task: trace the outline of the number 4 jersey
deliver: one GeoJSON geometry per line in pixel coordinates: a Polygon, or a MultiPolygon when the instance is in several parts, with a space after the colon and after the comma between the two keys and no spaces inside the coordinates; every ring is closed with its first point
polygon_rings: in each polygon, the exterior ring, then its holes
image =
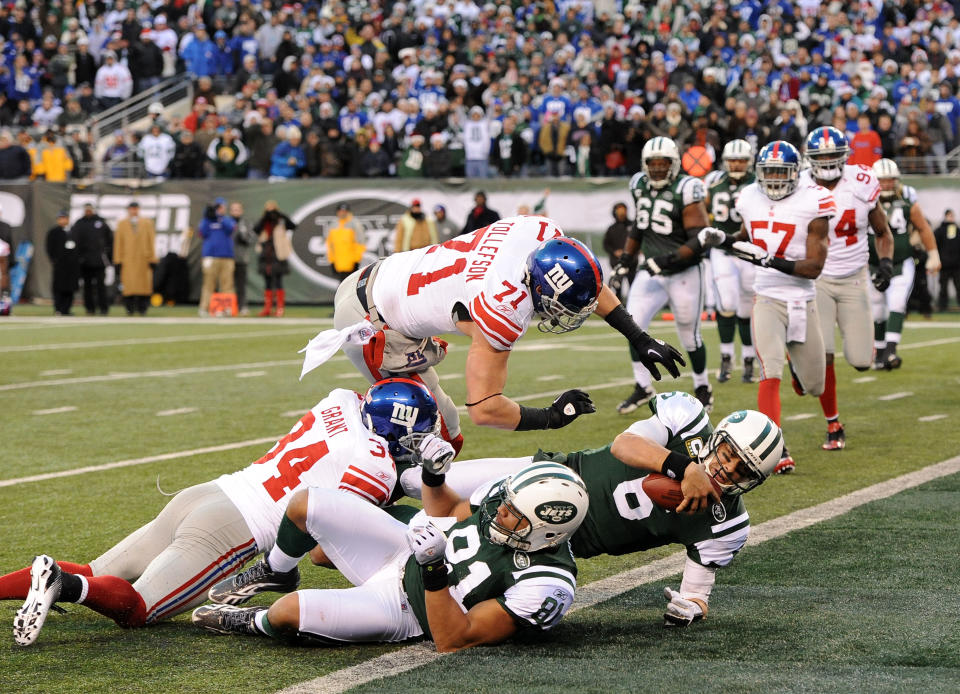
{"type": "MultiPolygon", "coordinates": [[[[807,254],[806,248],[808,227],[813,220],[822,217],[831,218],[837,210],[832,193],[819,185],[801,182],[794,193],[783,199],[775,201],[766,196],[756,182],[744,188],[737,201],[736,208],[742,218],[751,242],[767,250],[771,255],[793,261],[803,260],[807,254]]],[[[757,267],[754,288],[757,294],[782,301],[813,300],[816,294],[815,280],[786,274],[772,268],[757,267]]]]}
{"type": "MultiPolygon", "coordinates": [[[[857,272],[868,263],[869,212],[876,206],[880,190],[878,180],[869,168],[861,165],[845,165],[840,179],[831,192],[837,207],[836,213],[831,218],[828,239],[828,252],[821,276],[833,278],[847,277],[857,272]]],[[[808,169],[801,174],[801,185],[806,184],[816,185],[808,169]]]]}
{"type": "Polygon", "coordinates": [[[241,513],[253,535],[260,550],[265,550],[274,544],[278,527],[290,499],[297,490],[311,486],[341,490],[352,493],[375,505],[384,506],[393,492],[397,479],[396,469],[385,440],[370,431],[362,422],[359,410],[362,396],[351,390],[336,389],[316,405],[281,439],[262,458],[240,471],[219,477],[216,482],[241,513]]]}
{"type": "Polygon", "coordinates": [[[383,319],[390,328],[409,337],[424,338],[456,331],[456,321],[466,317],[458,315],[458,305],[463,307],[482,332],[491,346],[498,350],[509,350],[525,332],[533,314],[533,304],[524,281],[528,256],[545,240],[563,236],[563,232],[553,220],[538,216],[517,216],[500,220],[486,227],[437,245],[395,254],[382,261],[373,288],[374,302],[383,319]]]}

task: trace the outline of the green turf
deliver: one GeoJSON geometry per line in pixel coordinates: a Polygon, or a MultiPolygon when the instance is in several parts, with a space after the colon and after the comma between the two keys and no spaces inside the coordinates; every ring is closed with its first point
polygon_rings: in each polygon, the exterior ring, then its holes
{"type": "MultiPolygon", "coordinates": [[[[663,685],[686,691],[705,682],[722,691],[772,691],[780,687],[811,691],[850,691],[869,681],[868,692],[913,686],[927,692],[957,681],[957,634],[945,626],[956,621],[956,566],[942,561],[953,552],[940,540],[952,537],[938,511],[957,515],[956,481],[932,484],[807,531],[747,550],[719,580],[716,613],[696,631],[666,636],[658,626],[662,583],[641,587],[618,600],[576,614],[546,641],[466,653],[388,682],[388,687],[467,691],[555,690],[556,684],[592,691],[663,685]],[[862,537],[853,532],[858,518],[868,518],[870,532],[862,537]],[[741,643],[760,642],[743,667],[741,643]]],[[[333,387],[365,387],[343,359],[323,366],[300,382],[296,351],[324,325],[293,325],[283,321],[150,323],[132,319],[108,324],[0,323],[0,385],[218,366],[226,369],[0,391],[0,429],[5,453],[0,478],[8,479],[284,434],[296,418],[283,413],[305,411],[333,387]],[[19,351],[10,348],[139,339],[140,344],[19,351]],[[157,411],[196,407],[192,413],[158,417],[157,411]],[[73,406],[75,411],[45,416],[34,411],[73,406]],[[151,343],[154,338],[199,337],[211,339],[151,343]],[[57,369],[72,373],[44,377],[43,372],[57,369]],[[275,366],[249,367],[261,362],[290,362],[275,366]]],[[[960,342],[910,349],[908,344],[960,338],[960,322],[953,318],[950,326],[925,328],[910,321],[905,331],[904,367],[897,372],[860,374],[838,363],[841,418],[847,426],[849,449],[835,454],[818,450],[825,430],[816,400],[796,397],[783,385],[784,417],[808,412],[816,417],[783,423],[787,441],[799,464],[795,475],[770,481],[746,499],[755,523],[803,508],[960,453],[960,432],[951,418],[919,423],[918,417],[954,413],[960,376],[960,342]],[[885,402],[876,397],[898,391],[912,391],[910,398],[885,402]],[[854,385],[864,375],[877,380],[854,385]]],[[[390,649],[374,645],[321,651],[286,648],[262,641],[212,637],[194,631],[185,616],[151,629],[127,633],[84,608],[69,606],[69,615],[52,615],[35,647],[19,649],[9,640],[0,647],[0,691],[269,691],[362,661],[390,649]]],[[[38,551],[78,562],[89,560],[157,513],[167,500],[155,489],[175,490],[242,467],[270,447],[261,445],[0,488],[0,572],[25,566],[38,551]]],[[[561,390],[631,379],[623,341],[597,320],[570,336],[529,335],[510,359],[509,395],[546,394],[527,403],[545,405],[561,390]]],[[[463,458],[528,454],[541,447],[560,451],[605,444],[633,420],[612,411],[631,387],[591,388],[599,412],[556,432],[505,433],[466,425],[463,458]]],[[[581,561],[581,585],[675,551],[667,548],[637,556],[581,561]]],[[[714,386],[718,404],[713,419],[733,409],[756,406],[756,386],[741,384],[737,373],[730,383],[714,386]]],[[[457,338],[442,370],[444,387],[456,401],[463,402],[464,341],[457,338]]],[[[343,585],[331,571],[306,570],[308,586],[343,585]]],[[[714,326],[703,326],[713,368],[718,363],[714,326]]],[[[329,308],[293,310],[299,317],[329,318],[329,308]]],[[[150,315],[193,317],[193,310],[163,308],[150,315]]],[[[0,619],[9,624],[17,605],[0,603],[0,619]]],[[[689,377],[659,388],[691,388],[689,377]]],[[[676,343],[672,325],[655,333],[676,343]]]]}

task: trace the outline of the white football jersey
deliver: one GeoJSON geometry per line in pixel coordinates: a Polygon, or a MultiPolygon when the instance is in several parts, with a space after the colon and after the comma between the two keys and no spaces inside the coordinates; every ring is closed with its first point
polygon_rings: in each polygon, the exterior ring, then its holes
{"type": "Polygon", "coordinates": [[[456,331],[455,309],[458,304],[464,306],[493,348],[508,351],[525,332],[533,315],[533,303],[524,281],[527,257],[544,241],[564,235],[555,221],[541,216],[516,216],[500,220],[486,227],[433,246],[395,254],[382,261],[373,288],[374,304],[390,328],[410,337],[423,338],[456,331]]]}
{"type": "MultiPolygon", "coordinates": [[[[736,210],[740,213],[751,242],[764,248],[772,255],[796,262],[805,258],[808,226],[814,219],[834,216],[836,205],[830,192],[821,186],[810,183],[800,183],[793,194],[781,200],[775,201],[767,197],[755,181],[743,189],[736,203],[736,210]]],[[[754,283],[755,293],[782,301],[811,300],[816,296],[814,280],[787,274],[771,268],[758,267],[754,283]]]]}
{"type": "MultiPolygon", "coordinates": [[[[868,215],[876,205],[880,191],[879,182],[869,167],[858,165],[845,165],[842,177],[831,191],[838,210],[830,220],[827,258],[821,274],[825,277],[840,278],[854,274],[867,264],[869,251],[868,236],[870,229],[868,215]]],[[[801,184],[816,184],[809,169],[801,173],[801,184]]]]}
{"type": "Polygon", "coordinates": [[[242,514],[260,549],[265,550],[274,544],[278,528],[289,500],[296,491],[311,486],[350,492],[378,506],[386,505],[397,482],[397,471],[385,440],[372,432],[363,424],[360,414],[361,395],[351,390],[336,389],[316,405],[281,439],[259,460],[240,471],[222,476],[215,481],[242,514]]]}

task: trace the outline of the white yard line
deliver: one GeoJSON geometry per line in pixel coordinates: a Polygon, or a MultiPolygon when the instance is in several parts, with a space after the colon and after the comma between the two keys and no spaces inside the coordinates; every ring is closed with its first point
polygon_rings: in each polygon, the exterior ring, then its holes
{"type": "Polygon", "coordinates": [[[40,376],[65,376],[70,374],[74,371],[71,369],[50,369],[52,370],[47,370],[40,373],[40,376]]]}
{"type": "MultiPolygon", "coordinates": [[[[960,471],[960,455],[914,472],[858,490],[827,502],[782,516],[752,527],[748,545],[754,546],[793,531],[832,519],[862,505],[892,496],[902,491],[960,471]]],[[[441,658],[431,643],[418,643],[330,674],[283,689],[279,694],[331,694],[345,691],[362,684],[404,672],[433,662],[441,658]]],[[[587,608],[616,597],[641,585],[662,580],[682,572],[686,557],[685,552],[677,552],[667,557],[578,588],[575,603],[570,612],[587,608]]]]}
{"type": "Polygon", "coordinates": [[[561,380],[565,378],[563,375],[557,374],[549,374],[547,375],[540,376],[535,380],[542,382],[558,380],[561,380]]]}
{"type": "Polygon", "coordinates": [[[960,342],[960,337],[956,338],[945,338],[921,342],[902,344],[897,347],[900,351],[904,350],[936,346],[960,342]]]}
{"type": "Polygon", "coordinates": [[[155,416],[162,417],[171,416],[196,412],[198,408],[192,407],[183,407],[181,408],[171,409],[157,412],[155,416]]]}
{"type": "Polygon", "coordinates": [[[807,419],[812,418],[816,416],[815,414],[807,413],[802,413],[794,415],[783,418],[787,421],[798,421],[807,419]]]}
{"type": "Polygon", "coordinates": [[[76,342],[33,345],[0,346],[0,353],[14,353],[61,350],[73,350],[89,348],[95,348],[189,342],[270,337],[297,335],[303,335],[305,339],[309,339],[308,331],[300,330],[272,330],[223,333],[216,333],[201,335],[172,336],[76,342]]]}
{"type": "Polygon", "coordinates": [[[32,414],[41,416],[48,415],[64,413],[75,411],[79,408],[72,406],[64,406],[62,407],[48,409],[36,410],[32,412],[32,414]]]}
{"type": "Polygon", "coordinates": [[[151,325],[273,325],[281,326],[300,325],[329,326],[333,324],[333,318],[292,318],[286,317],[281,320],[274,318],[243,317],[214,319],[197,317],[139,317],[135,319],[120,316],[114,317],[81,316],[67,317],[12,316],[4,319],[4,326],[22,329],[34,328],[39,329],[85,327],[93,325],[121,325],[128,326],[151,325]]]}
{"type": "Polygon", "coordinates": [[[904,391],[905,392],[897,392],[878,397],[877,399],[881,401],[889,401],[896,400],[908,397],[913,396],[913,393],[904,391]]]}
{"type": "Polygon", "coordinates": [[[235,374],[235,378],[252,378],[264,376],[268,373],[262,370],[257,370],[255,371],[240,372],[235,374]]]}
{"type": "Polygon", "coordinates": [[[923,416],[918,418],[918,422],[931,422],[943,419],[948,418],[949,415],[945,414],[934,414],[936,415],[923,416]]]}
{"type": "Polygon", "coordinates": [[[864,377],[856,378],[851,382],[855,383],[860,384],[872,382],[878,379],[874,376],[868,376],[864,377]]]}

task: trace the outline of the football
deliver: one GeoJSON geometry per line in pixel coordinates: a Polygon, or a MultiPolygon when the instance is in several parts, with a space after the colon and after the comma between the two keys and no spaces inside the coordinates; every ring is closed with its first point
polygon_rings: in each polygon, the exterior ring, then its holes
{"type": "MultiPolygon", "coordinates": [[[[669,477],[658,473],[650,473],[642,480],[642,488],[645,494],[658,506],[667,510],[674,510],[684,500],[680,482],[669,477]]],[[[715,488],[721,494],[721,490],[716,481],[712,481],[715,488]]]]}

